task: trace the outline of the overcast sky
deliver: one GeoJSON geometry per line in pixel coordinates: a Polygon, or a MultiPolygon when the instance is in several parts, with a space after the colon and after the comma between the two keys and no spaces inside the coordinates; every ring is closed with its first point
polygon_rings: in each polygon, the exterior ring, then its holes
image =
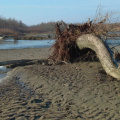
{"type": "Polygon", "coordinates": [[[117,13],[117,16],[120,16],[120,0],[0,0],[0,16],[7,18],[13,18],[18,20],[22,20],[23,22],[24,23],[28,25],[33,25],[38,24],[42,22],[57,21],[63,20],[64,21],[70,23],[74,23],[83,22],[87,21],[88,18],[94,18],[97,8],[100,4],[102,7],[104,12],[112,12],[117,13]]]}

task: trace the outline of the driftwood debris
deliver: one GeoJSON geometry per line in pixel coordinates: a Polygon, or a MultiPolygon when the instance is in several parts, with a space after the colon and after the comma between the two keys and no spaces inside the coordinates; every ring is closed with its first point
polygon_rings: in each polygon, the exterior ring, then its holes
{"type": "Polygon", "coordinates": [[[104,34],[107,33],[107,28],[106,30],[104,26],[104,29],[105,30],[101,29],[101,24],[103,27],[104,25],[100,23],[96,24],[94,24],[90,21],[89,23],[86,23],[78,25],[77,24],[75,25],[72,24],[68,25],[64,23],[57,23],[56,26],[56,41],[54,45],[51,47],[54,49],[52,55],[48,58],[58,62],[59,61],[72,62],[80,60],[85,60],[83,61],[90,60],[88,61],[98,60],[98,59],[94,51],[88,48],[87,48],[80,50],[76,44],[76,39],[80,36],[84,34],[91,34],[91,33],[96,35],[99,36],[104,33],[104,34]]]}

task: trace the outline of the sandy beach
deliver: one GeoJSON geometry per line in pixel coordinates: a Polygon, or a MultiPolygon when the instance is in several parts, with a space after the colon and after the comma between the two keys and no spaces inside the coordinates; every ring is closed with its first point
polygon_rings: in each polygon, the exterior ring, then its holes
{"type": "Polygon", "coordinates": [[[7,76],[0,85],[0,120],[120,120],[120,81],[117,80],[107,75],[101,66],[100,62],[79,62],[71,64],[52,64],[47,62],[46,60],[51,53],[48,48],[40,48],[36,49],[11,50],[0,50],[1,57],[0,58],[0,62],[14,60],[27,60],[25,59],[34,60],[40,60],[31,65],[19,66],[10,71],[7,76]]]}

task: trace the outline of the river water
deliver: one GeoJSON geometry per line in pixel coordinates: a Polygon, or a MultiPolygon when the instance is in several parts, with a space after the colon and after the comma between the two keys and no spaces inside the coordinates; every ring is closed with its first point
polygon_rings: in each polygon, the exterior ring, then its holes
{"type": "MultiPolygon", "coordinates": [[[[44,47],[48,47],[52,46],[55,41],[56,40],[19,40],[10,39],[6,40],[0,40],[0,49],[16,49],[31,48],[35,48],[44,47]]],[[[120,40],[107,40],[106,43],[107,41],[108,45],[110,45],[115,46],[120,45],[120,40]]]]}
{"type": "Polygon", "coordinates": [[[54,45],[52,44],[56,41],[54,40],[19,40],[9,39],[7,40],[1,40],[0,43],[0,49],[18,49],[29,48],[33,48],[46,47],[50,47],[52,45],[54,45]]]}

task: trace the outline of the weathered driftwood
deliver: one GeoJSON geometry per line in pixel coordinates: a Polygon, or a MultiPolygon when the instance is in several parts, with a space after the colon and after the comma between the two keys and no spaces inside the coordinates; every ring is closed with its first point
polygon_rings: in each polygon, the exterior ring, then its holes
{"type": "Polygon", "coordinates": [[[107,74],[113,77],[118,79],[119,81],[120,79],[120,70],[118,65],[118,68],[113,60],[111,55],[109,51],[109,48],[107,47],[106,46],[104,42],[104,41],[97,37],[91,34],[86,34],[81,36],[77,39],[76,43],[77,41],[77,45],[80,49],[85,48],[89,48],[96,52],[97,55],[103,67],[107,74]]]}

